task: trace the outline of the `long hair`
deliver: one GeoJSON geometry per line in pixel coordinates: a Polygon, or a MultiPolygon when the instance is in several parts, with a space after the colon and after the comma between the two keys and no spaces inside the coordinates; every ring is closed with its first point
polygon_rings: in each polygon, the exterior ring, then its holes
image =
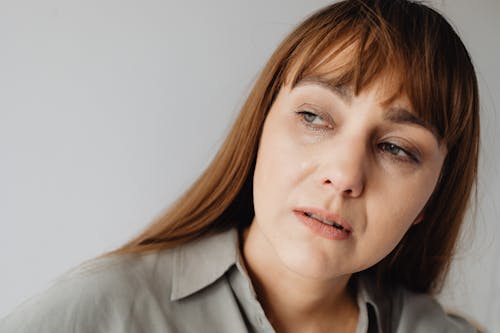
{"type": "Polygon", "coordinates": [[[421,4],[404,0],[347,0],[330,5],[313,14],[293,30],[279,45],[262,70],[221,148],[205,171],[177,201],[138,236],[110,254],[136,253],[171,248],[210,234],[236,227],[241,229],[249,225],[254,217],[253,200],[253,175],[260,136],[266,116],[281,87],[289,82],[293,85],[309,76],[324,76],[334,85],[345,84],[352,86],[356,94],[384,72],[394,73],[399,83],[393,94],[406,93],[416,113],[435,130],[437,135],[448,150],[437,184],[423,211],[423,222],[411,227],[393,251],[370,269],[381,285],[399,284],[415,292],[433,293],[439,290],[448,270],[458,236],[477,177],[479,137],[479,99],[476,75],[467,50],[449,23],[436,11],[421,4]],[[328,73],[323,65],[345,50],[350,50],[349,61],[328,73]]]}

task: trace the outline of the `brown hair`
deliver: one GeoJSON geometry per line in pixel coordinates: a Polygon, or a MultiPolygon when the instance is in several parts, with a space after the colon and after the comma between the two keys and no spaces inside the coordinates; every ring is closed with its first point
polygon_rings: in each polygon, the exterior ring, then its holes
{"type": "Polygon", "coordinates": [[[394,93],[407,93],[415,111],[436,133],[448,150],[439,181],[423,212],[423,222],[412,227],[393,251],[385,258],[370,269],[381,284],[399,284],[413,291],[431,293],[439,290],[446,275],[477,175],[479,136],[479,100],[476,76],[467,50],[448,22],[434,10],[421,4],[403,0],[349,0],[336,3],[324,8],[310,16],[285,38],[264,67],[224,143],[207,169],[170,208],[142,233],[111,254],[141,252],[170,248],[193,240],[207,234],[219,232],[233,227],[244,228],[250,224],[254,216],[252,186],[258,144],[265,118],[280,89],[290,79],[293,85],[311,75],[322,75],[334,84],[349,84],[357,94],[383,72],[395,73],[400,83],[394,93]],[[350,60],[332,73],[325,72],[322,65],[347,49],[352,50],[350,60]]]}

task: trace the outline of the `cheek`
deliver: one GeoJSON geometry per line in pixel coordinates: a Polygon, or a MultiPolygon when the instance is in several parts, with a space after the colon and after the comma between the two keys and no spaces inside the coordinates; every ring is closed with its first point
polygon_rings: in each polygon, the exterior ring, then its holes
{"type": "Polygon", "coordinates": [[[304,155],[304,153],[291,136],[286,126],[280,126],[271,118],[265,125],[259,145],[254,176],[254,204],[257,215],[260,207],[286,207],[288,200],[303,178],[307,171],[309,161],[304,155]]]}
{"type": "Polygon", "coordinates": [[[377,190],[377,195],[367,196],[373,199],[367,201],[367,218],[366,229],[364,233],[367,237],[365,242],[360,245],[366,248],[364,253],[371,253],[369,261],[371,266],[385,257],[395,248],[421,212],[428,200],[434,188],[437,176],[435,178],[433,174],[423,174],[412,180],[406,180],[400,179],[391,186],[387,186],[382,190],[377,190]]]}
{"type": "Polygon", "coordinates": [[[288,165],[287,156],[280,145],[275,142],[272,137],[273,135],[266,136],[265,132],[262,138],[257,157],[254,175],[254,200],[256,201],[256,205],[260,202],[268,202],[272,197],[276,198],[277,194],[284,190],[281,184],[287,175],[287,170],[284,166],[288,165]]]}
{"type": "Polygon", "coordinates": [[[389,226],[398,229],[407,229],[414,221],[421,212],[434,190],[439,174],[440,169],[439,164],[432,166],[428,166],[409,175],[403,174],[388,174],[383,171],[371,176],[372,180],[370,186],[366,189],[372,193],[366,193],[368,208],[369,216],[377,216],[377,221],[384,221],[389,226]]]}

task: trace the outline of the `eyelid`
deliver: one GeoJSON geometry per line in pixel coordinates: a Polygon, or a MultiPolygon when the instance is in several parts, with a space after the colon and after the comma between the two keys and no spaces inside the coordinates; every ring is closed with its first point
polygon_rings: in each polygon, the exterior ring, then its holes
{"type": "MultiPolygon", "coordinates": [[[[393,145],[402,150],[407,155],[410,162],[415,163],[420,163],[422,158],[422,155],[418,148],[415,147],[409,143],[402,143],[398,141],[406,141],[401,139],[392,140],[389,138],[387,138],[377,145],[379,146],[383,144],[393,145]]],[[[404,161],[407,159],[404,157],[402,158],[390,153],[391,152],[386,152],[389,154],[394,158],[398,160],[404,161]]]]}
{"type": "MultiPolygon", "coordinates": [[[[317,132],[328,132],[337,127],[330,114],[319,110],[317,106],[307,103],[303,103],[294,112],[300,119],[301,123],[308,128],[317,132]],[[320,125],[312,123],[306,121],[304,117],[307,114],[314,115],[322,121],[326,123],[326,125],[320,125]]],[[[422,153],[412,142],[400,137],[386,137],[374,146],[380,147],[381,144],[393,145],[402,150],[407,156],[405,157],[398,156],[384,150],[383,153],[390,155],[389,157],[401,163],[407,163],[420,164],[422,159],[422,153]]]]}
{"type": "MultiPolygon", "coordinates": [[[[303,103],[296,109],[295,113],[299,115],[300,116],[305,113],[308,113],[316,115],[316,116],[324,121],[329,124],[328,128],[332,128],[335,127],[335,123],[329,113],[319,110],[319,107],[316,106],[308,103],[303,103]]],[[[311,124],[307,124],[312,126],[314,126],[311,124]]]]}
{"type": "Polygon", "coordinates": [[[404,139],[399,139],[404,142],[399,142],[397,141],[393,143],[408,153],[413,155],[416,159],[421,160],[422,156],[422,154],[418,147],[410,142],[404,139]]]}
{"type": "Polygon", "coordinates": [[[323,132],[329,131],[333,129],[333,127],[328,121],[324,120],[322,116],[313,112],[309,111],[296,111],[297,116],[300,118],[300,122],[310,130],[318,132],[318,131],[323,132]],[[326,123],[325,125],[317,124],[312,123],[305,120],[305,115],[312,115],[320,119],[321,121],[326,123]]]}

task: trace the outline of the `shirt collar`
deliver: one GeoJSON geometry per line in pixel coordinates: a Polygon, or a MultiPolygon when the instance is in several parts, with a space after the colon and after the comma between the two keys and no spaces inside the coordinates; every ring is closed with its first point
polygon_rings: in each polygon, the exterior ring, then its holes
{"type": "Polygon", "coordinates": [[[172,278],[172,288],[170,298],[173,301],[186,297],[212,284],[224,274],[237,260],[239,251],[237,230],[233,228],[227,231],[201,238],[178,247],[174,250],[172,278]]]}
{"type": "MultiPolygon", "coordinates": [[[[191,295],[209,286],[221,277],[234,265],[238,263],[240,256],[239,237],[236,228],[230,230],[205,237],[175,248],[172,283],[171,300],[175,301],[191,295]]],[[[380,333],[389,332],[391,327],[392,310],[390,294],[377,287],[369,274],[362,272],[356,274],[358,298],[368,307],[372,306],[377,321],[376,325],[380,333]]],[[[370,326],[375,324],[370,321],[370,326]]]]}
{"type": "Polygon", "coordinates": [[[391,297],[391,292],[377,286],[376,285],[372,276],[366,272],[356,273],[358,298],[364,303],[369,311],[370,306],[374,313],[374,318],[377,323],[370,323],[370,327],[373,325],[377,327],[377,332],[381,333],[390,332],[391,330],[393,314],[393,297],[391,297]]]}

